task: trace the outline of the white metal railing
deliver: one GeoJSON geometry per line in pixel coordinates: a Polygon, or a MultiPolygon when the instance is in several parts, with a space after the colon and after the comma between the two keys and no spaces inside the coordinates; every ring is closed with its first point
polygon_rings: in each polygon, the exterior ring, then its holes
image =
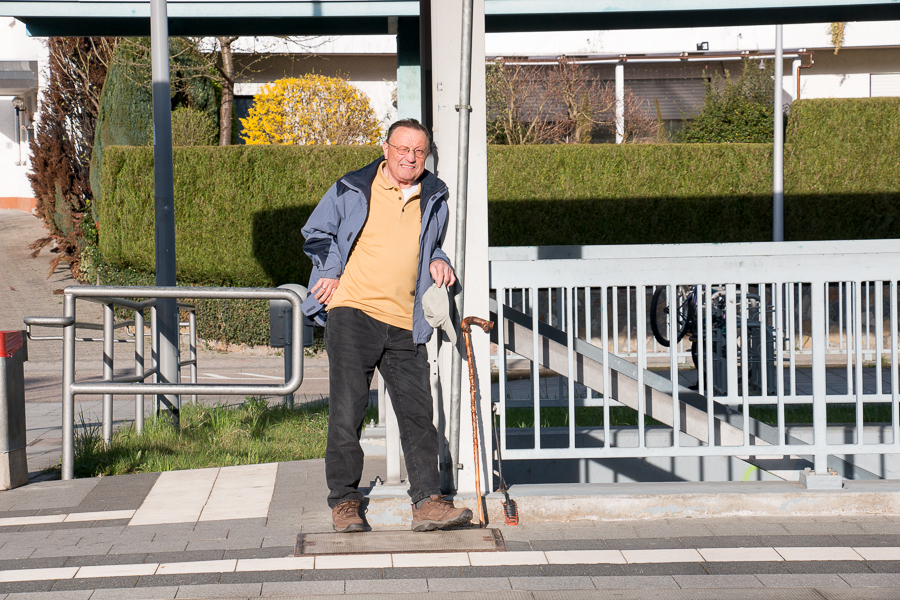
{"type": "MultiPolygon", "coordinates": [[[[507,340],[516,326],[518,354],[542,358],[531,361],[530,404],[535,425],[532,448],[508,448],[506,439],[509,390],[507,379],[508,352],[498,350],[500,441],[505,459],[638,457],[657,456],[814,456],[815,471],[826,472],[827,456],[899,452],[897,398],[897,310],[900,273],[900,242],[892,240],[823,242],[532,248],[491,248],[490,286],[498,301],[497,340],[507,340]],[[660,285],[671,299],[680,285],[692,296],[696,325],[680,346],[660,347],[649,333],[649,298],[660,285]],[[566,379],[566,397],[556,402],[541,398],[540,379],[534,365],[549,356],[545,338],[529,335],[545,323],[565,332],[559,347],[566,362],[554,369],[566,379]],[[768,405],[777,413],[777,437],[766,444],[751,431],[750,420],[727,436],[713,413],[723,404],[747,416],[752,405],[768,405]],[[610,407],[631,402],[637,412],[638,443],[631,447],[617,446],[610,436],[610,407]],[[890,403],[890,436],[884,444],[863,441],[864,403],[890,403]],[[652,407],[653,417],[702,441],[699,446],[682,445],[678,436],[671,436],[671,447],[650,446],[646,443],[644,417],[652,407]],[[836,403],[852,404],[855,416],[850,441],[828,444],[826,405],[836,403]],[[785,408],[795,404],[812,404],[813,443],[801,446],[786,433],[785,408]],[[567,407],[568,443],[545,447],[541,410],[555,404],[567,407]],[[577,407],[602,407],[604,435],[601,443],[584,444],[579,435],[577,407]],[[583,394],[577,394],[575,381],[587,381],[588,358],[576,348],[595,348],[594,363],[600,374],[583,394]],[[648,390],[659,375],[680,381],[664,397],[666,412],[648,390]],[[634,363],[634,387],[628,399],[615,363],[618,356],[634,363]],[[691,413],[678,397],[702,396],[707,410],[691,413]],[[693,346],[697,371],[678,371],[693,346]],[[503,312],[528,315],[532,326],[511,323],[503,312]]],[[[677,320],[668,317],[664,323],[669,339],[677,338],[677,320]]]]}

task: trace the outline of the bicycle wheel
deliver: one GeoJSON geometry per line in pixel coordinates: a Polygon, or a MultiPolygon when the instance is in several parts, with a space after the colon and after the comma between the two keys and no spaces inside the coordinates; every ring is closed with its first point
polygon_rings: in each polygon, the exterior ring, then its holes
{"type": "MultiPolygon", "coordinates": [[[[654,293],[650,307],[650,319],[651,329],[656,340],[664,347],[669,347],[669,339],[670,309],[671,303],[668,296],[668,286],[660,286],[654,293]]],[[[675,311],[678,319],[676,329],[677,338],[676,343],[682,339],[687,332],[693,320],[693,294],[689,286],[676,286],[677,303],[675,311]]]]}

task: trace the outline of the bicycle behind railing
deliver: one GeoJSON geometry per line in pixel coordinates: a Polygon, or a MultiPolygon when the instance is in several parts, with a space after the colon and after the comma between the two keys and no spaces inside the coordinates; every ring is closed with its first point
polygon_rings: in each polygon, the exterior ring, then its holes
{"type": "Polygon", "coordinates": [[[103,394],[102,435],[104,443],[108,443],[112,437],[113,414],[113,395],[135,395],[135,427],[139,432],[143,427],[145,394],[155,395],[154,408],[157,412],[161,402],[177,416],[181,395],[190,395],[195,402],[198,395],[233,395],[237,396],[274,395],[289,396],[301,386],[303,377],[303,333],[300,295],[291,289],[245,288],[73,286],[64,289],[64,317],[25,317],[25,324],[29,340],[63,340],[62,480],[72,479],[74,475],[74,398],[80,394],[103,394]],[[156,313],[157,298],[202,299],[250,299],[279,300],[290,304],[291,319],[285,319],[291,328],[285,339],[286,381],[282,384],[197,384],[196,320],[193,305],[178,304],[178,309],[188,311],[188,321],[180,326],[188,325],[190,359],[183,361],[177,352],[178,380],[172,382],[162,381],[158,356],[158,337],[156,313]],[[103,382],[75,382],[75,341],[103,342],[103,382]],[[134,376],[114,377],[114,343],[127,343],[132,340],[115,338],[115,330],[135,326],[135,357],[134,376]],[[103,304],[103,324],[76,322],[76,303],[80,299],[103,304]],[[151,369],[145,369],[144,345],[145,313],[149,308],[151,325],[151,369]],[[32,327],[63,328],[63,336],[35,336],[32,327]],[[103,330],[103,338],[76,337],[76,329],[103,330]],[[134,319],[115,322],[115,307],[133,311],[134,319]],[[190,366],[190,384],[179,381],[182,366],[190,366]],[[130,300],[136,298],[151,298],[143,301],[130,300]],[[174,397],[173,403],[165,397],[174,397]]]}

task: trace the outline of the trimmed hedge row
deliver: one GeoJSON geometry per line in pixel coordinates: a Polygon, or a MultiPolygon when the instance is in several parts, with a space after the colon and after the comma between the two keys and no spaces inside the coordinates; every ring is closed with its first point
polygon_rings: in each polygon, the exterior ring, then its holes
{"type": "MultiPolygon", "coordinates": [[[[306,282],[311,264],[303,253],[300,229],[325,191],[340,176],[373,160],[382,152],[376,147],[316,147],[231,146],[227,147],[186,147],[174,149],[176,248],[179,278],[186,282],[243,286],[268,286],[291,282],[306,282]]],[[[107,149],[103,171],[104,201],[98,205],[101,253],[112,266],[119,268],[132,267],[140,271],[153,272],[155,263],[154,240],[153,165],[152,148],[117,147],[107,149]]]]}
{"type": "MultiPolygon", "coordinates": [[[[668,243],[762,241],[771,239],[771,146],[743,144],[667,144],[663,145],[567,145],[488,148],[489,243],[493,246],[523,245],[668,243]]],[[[303,254],[300,229],[324,192],[341,174],[370,162],[381,152],[378,147],[236,147],[175,148],[176,244],[180,280],[186,284],[260,286],[307,282],[310,264],[303,254]]],[[[792,105],[785,154],[785,238],[790,240],[900,238],[900,99],[798,101],[792,105]]],[[[103,167],[104,198],[99,204],[101,252],[116,273],[128,268],[150,273],[154,265],[153,160],[151,148],[108,148],[103,167]]],[[[205,337],[258,344],[269,336],[262,306],[245,314],[242,309],[219,318],[220,307],[206,313],[218,323],[200,325],[205,337]]]]}

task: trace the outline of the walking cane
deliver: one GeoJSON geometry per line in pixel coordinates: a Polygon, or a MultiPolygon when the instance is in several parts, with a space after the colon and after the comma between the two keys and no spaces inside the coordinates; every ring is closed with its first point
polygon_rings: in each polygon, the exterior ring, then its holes
{"type": "Polygon", "coordinates": [[[465,342],[469,372],[472,420],[475,476],[476,495],[479,521],[482,529],[485,525],[484,514],[480,489],[480,479],[477,420],[476,392],[475,369],[470,330],[470,325],[474,324],[481,327],[486,334],[492,329],[494,322],[471,316],[462,320],[461,327],[465,342]]]}

